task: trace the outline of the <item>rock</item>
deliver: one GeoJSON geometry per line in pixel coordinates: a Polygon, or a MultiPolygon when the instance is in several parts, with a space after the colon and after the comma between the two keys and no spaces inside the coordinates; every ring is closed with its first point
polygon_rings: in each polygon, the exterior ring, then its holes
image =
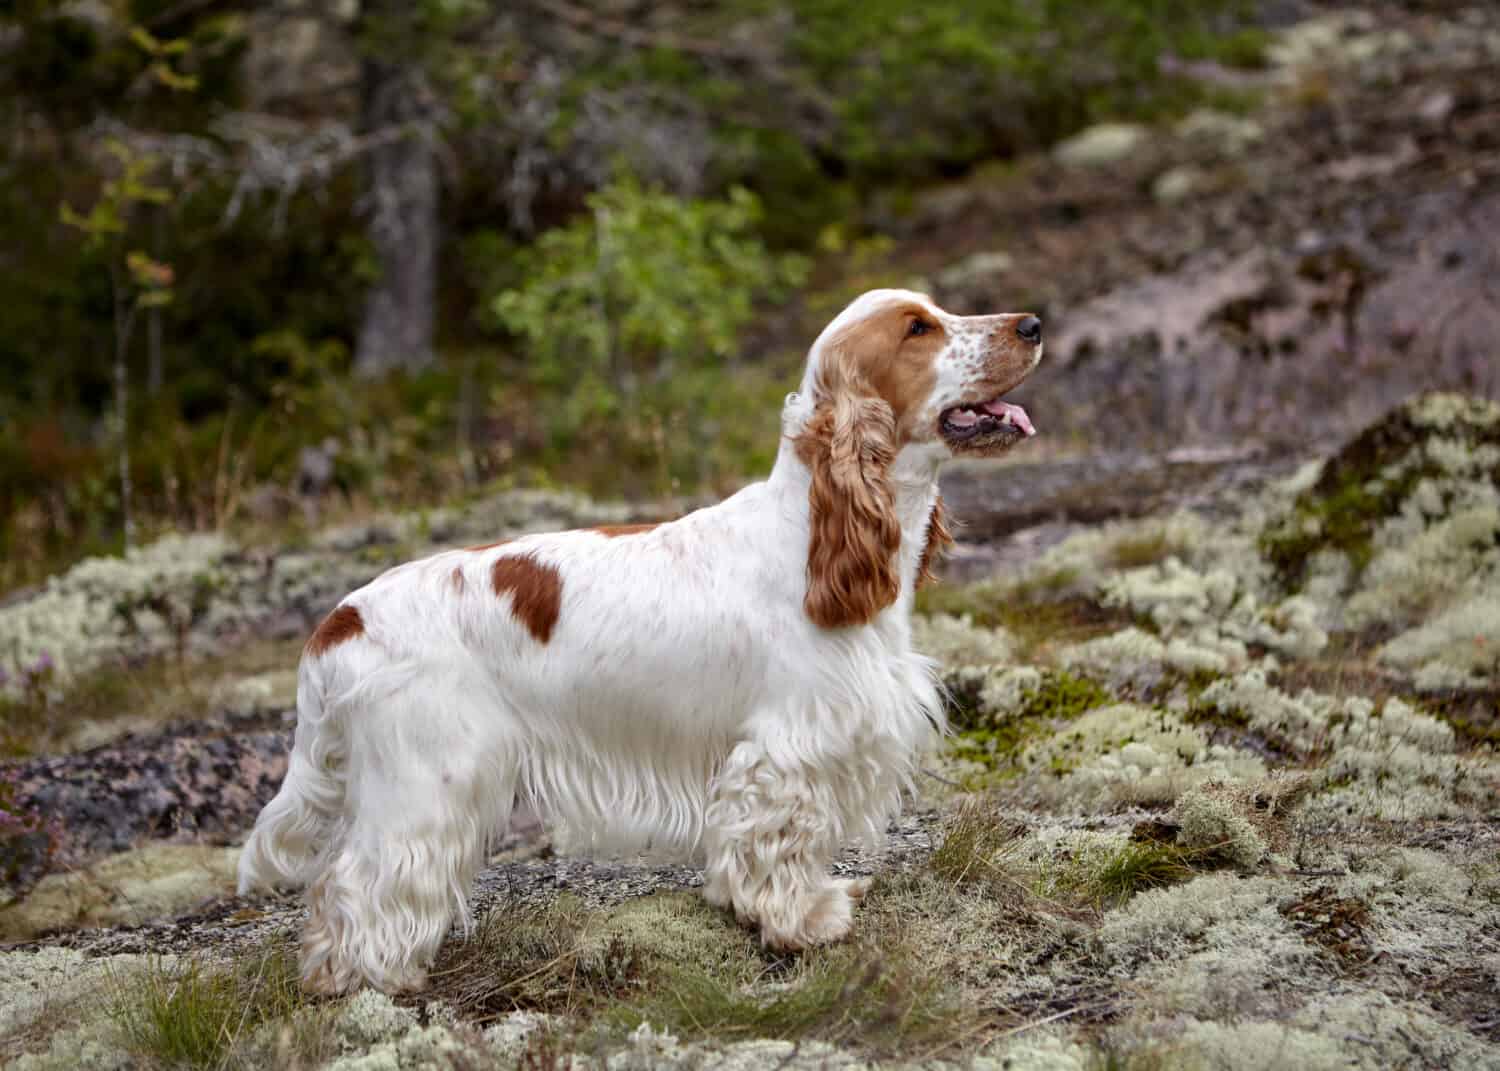
{"type": "Polygon", "coordinates": [[[1206,176],[1202,169],[1191,165],[1182,165],[1163,172],[1153,183],[1152,192],[1154,199],[1164,204],[1173,204],[1192,197],[1204,188],[1206,176]]]}
{"type": "Polygon", "coordinates": [[[74,866],[106,853],[129,849],[148,837],[238,836],[272,796],[284,773],[291,734],[282,730],[225,733],[221,728],[201,723],[128,739],[76,754],[23,761],[13,765],[16,806],[37,812],[57,822],[57,862],[74,866]]]}
{"type": "Polygon", "coordinates": [[[1015,259],[1007,252],[997,250],[974,253],[938,273],[935,279],[942,301],[951,307],[987,306],[986,299],[993,295],[1000,280],[1015,267],[1015,259]]]}
{"type": "Polygon", "coordinates": [[[1195,145],[1206,148],[1223,157],[1234,158],[1242,156],[1251,148],[1264,140],[1265,134],[1263,126],[1255,120],[1209,109],[1197,109],[1176,124],[1173,131],[1178,137],[1195,145]]]}
{"type": "Polygon", "coordinates": [[[1437,125],[1444,123],[1452,114],[1456,104],[1456,99],[1452,92],[1444,90],[1428,96],[1418,108],[1416,112],[1417,116],[1427,123],[1437,125]]]}
{"type": "Polygon", "coordinates": [[[1100,168],[1118,164],[1132,157],[1148,143],[1151,136],[1147,127],[1132,123],[1103,123],[1088,128],[1058,144],[1053,151],[1054,160],[1066,166],[1085,168],[1100,168]]]}
{"type": "Polygon", "coordinates": [[[186,844],[157,844],[108,856],[90,867],[46,876],[20,901],[0,911],[0,940],[23,940],[41,932],[65,927],[131,925],[155,918],[179,914],[210,898],[233,894],[238,849],[186,844]]]}
{"type": "Polygon", "coordinates": [[[938,273],[937,280],[942,286],[961,287],[970,283],[976,279],[991,279],[1012,269],[1015,263],[1014,257],[1003,251],[988,251],[973,254],[938,273]]]}

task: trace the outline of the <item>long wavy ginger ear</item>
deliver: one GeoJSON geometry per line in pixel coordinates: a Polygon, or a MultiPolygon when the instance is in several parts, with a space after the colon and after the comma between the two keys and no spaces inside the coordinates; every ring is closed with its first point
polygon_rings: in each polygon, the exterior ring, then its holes
{"type": "Polygon", "coordinates": [[[888,475],[895,453],[895,417],[890,405],[878,398],[840,391],[818,405],[799,439],[798,452],[813,474],[810,489],[811,537],[808,559],[808,586],[804,604],[808,617],[820,627],[833,628],[864,624],[896,600],[900,589],[897,554],[902,537],[888,475]]]}

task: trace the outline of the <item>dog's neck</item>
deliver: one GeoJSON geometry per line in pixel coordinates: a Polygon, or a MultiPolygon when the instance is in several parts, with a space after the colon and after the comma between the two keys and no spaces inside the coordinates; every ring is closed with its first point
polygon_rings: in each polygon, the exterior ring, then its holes
{"type": "MultiPolygon", "coordinates": [[[[901,449],[891,467],[890,476],[895,512],[901,529],[900,572],[902,592],[897,605],[909,605],[919,565],[926,546],[932,511],[938,495],[938,475],[941,463],[949,457],[948,452],[937,444],[911,444],[901,449]]],[[[810,528],[810,503],[811,471],[798,453],[796,439],[803,422],[795,411],[795,401],[789,398],[776,460],[766,485],[783,503],[783,515],[799,517],[805,528],[810,528]]]]}
{"type": "Polygon", "coordinates": [[[901,449],[892,466],[890,475],[896,513],[902,530],[901,555],[902,602],[906,602],[914,592],[918,570],[927,545],[928,531],[939,492],[938,475],[942,463],[949,456],[945,449],[935,444],[912,444],[901,449]]]}

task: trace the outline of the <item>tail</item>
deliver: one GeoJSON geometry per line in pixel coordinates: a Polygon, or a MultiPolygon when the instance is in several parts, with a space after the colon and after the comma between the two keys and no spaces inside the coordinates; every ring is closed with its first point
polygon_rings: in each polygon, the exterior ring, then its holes
{"type": "Polygon", "coordinates": [[[298,720],[286,777],[276,796],[262,810],[239,858],[238,888],[241,895],[257,887],[306,886],[315,878],[333,845],[335,829],[343,808],[346,771],[346,739],[338,712],[326,706],[325,655],[307,653],[300,662],[297,695],[298,720]]]}

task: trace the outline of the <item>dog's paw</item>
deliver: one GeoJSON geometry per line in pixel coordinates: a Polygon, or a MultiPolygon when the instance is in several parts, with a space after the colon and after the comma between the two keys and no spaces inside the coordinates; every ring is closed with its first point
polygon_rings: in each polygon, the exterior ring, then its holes
{"type": "Polygon", "coordinates": [[[861,903],[873,884],[873,879],[866,877],[851,879],[835,879],[835,884],[841,886],[853,902],[861,903]]]}
{"type": "Polygon", "coordinates": [[[418,967],[409,967],[388,977],[374,980],[376,987],[388,994],[408,993],[420,991],[427,987],[428,975],[426,970],[418,967]]]}
{"type": "Polygon", "coordinates": [[[301,982],[303,991],[312,995],[330,997],[342,995],[358,987],[358,977],[351,972],[335,970],[331,960],[325,958],[320,962],[304,967],[301,982]]]}
{"type": "Polygon", "coordinates": [[[789,913],[768,911],[761,918],[761,935],[763,944],[775,951],[798,952],[816,945],[831,943],[845,938],[852,927],[853,906],[869,887],[867,882],[834,881],[825,886],[803,901],[804,911],[798,916],[788,917],[789,913]]]}

